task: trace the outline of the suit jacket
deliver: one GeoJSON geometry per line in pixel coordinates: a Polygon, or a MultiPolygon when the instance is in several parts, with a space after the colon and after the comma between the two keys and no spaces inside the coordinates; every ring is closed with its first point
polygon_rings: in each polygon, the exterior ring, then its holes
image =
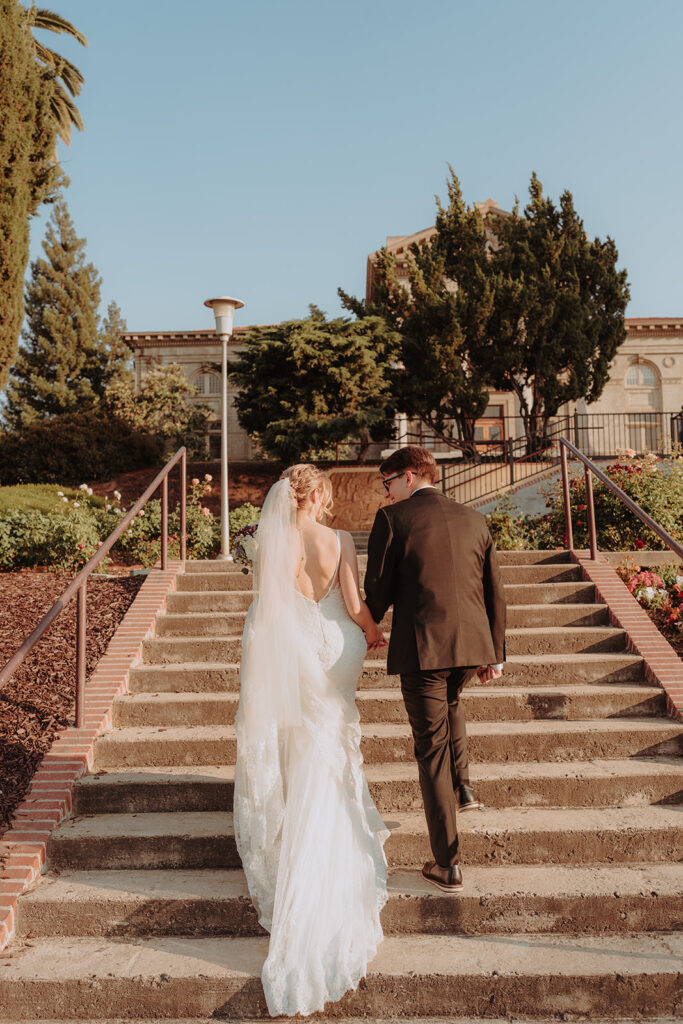
{"type": "Polygon", "coordinates": [[[466,666],[496,664],[504,661],[506,602],[494,545],[483,516],[471,508],[455,502],[433,488],[424,488],[399,503],[382,508],[377,512],[368,543],[368,563],[365,581],[366,601],[375,620],[379,622],[392,604],[394,608],[388,655],[388,671],[392,674],[466,666]]]}

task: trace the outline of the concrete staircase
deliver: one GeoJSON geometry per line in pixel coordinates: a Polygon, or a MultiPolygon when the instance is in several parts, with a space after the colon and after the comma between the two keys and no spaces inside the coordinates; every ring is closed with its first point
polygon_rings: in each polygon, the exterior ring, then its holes
{"type": "MultiPolygon", "coordinates": [[[[390,900],[382,916],[386,939],[358,992],[329,1007],[327,1016],[491,1017],[649,1019],[680,1013],[683,900],[683,767],[680,726],[666,718],[663,692],[644,683],[642,661],[626,651],[626,635],[610,626],[606,609],[561,554],[522,552],[501,555],[509,607],[508,664],[496,685],[471,686],[466,693],[473,783],[486,808],[460,816],[465,891],[449,898],[423,881],[419,870],[429,851],[411,740],[398,684],[379,655],[366,661],[358,696],[363,728],[362,746],[371,791],[389,827],[390,900]]],[[[115,729],[96,744],[96,769],[76,786],[74,818],[58,828],[49,847],[49,871],[19,903],[18,938],[0,963],[0,1020],[58,1019],[252,1017],[266,1014],[259,979],[267,941],[256,921],[235,847],[231,813],[240,640],[251,578],[220,563],[190,563],[131,676],[131,693],[115,705],[115,729]]]]}

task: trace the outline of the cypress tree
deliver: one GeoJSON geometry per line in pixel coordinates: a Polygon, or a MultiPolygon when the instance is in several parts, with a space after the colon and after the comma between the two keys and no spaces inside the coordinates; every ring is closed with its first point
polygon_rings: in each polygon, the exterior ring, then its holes
{"type": "Polygon", "coordinates": [[[14,359],[23,317],[22,296],[29,251],[29,220],[40,204],[51,196],[59,172],[53,162],[57,128],[51,109],[55,86],[54,71],[39,65],[35,60],[34,47],[26,21],[26,9],[16,0],[0,0],[0,166],[2,170],[0,181],[0,389],[5,385],[9,368],[14,359]]]}
{"type": "Polygon", "coordinates": [[[77,237],[65,201],[60,198],[55,204],[43,244],[44,256],[33,260],[25,297],[26,324],[17,360],[12,368],[5,415],[9,426],[19,429],[39,419],[46,419],[64,412],[82,411],[97,405],[111,377],[107,344],[102,342],[99,333],[100,278],[94,266],[85,259],[85,240],[77,237]]]}

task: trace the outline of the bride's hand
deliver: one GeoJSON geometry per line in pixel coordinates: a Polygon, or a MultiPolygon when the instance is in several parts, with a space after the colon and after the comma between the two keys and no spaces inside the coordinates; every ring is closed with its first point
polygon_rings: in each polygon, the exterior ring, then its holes
{"type": "Polygon", "coordinates": [[[378,624],[373,623],[372,627],[368,628],[365,632],[368,650],[373,650],[387,646],[387,642],[385,639],[382,631],[378,624]]]}

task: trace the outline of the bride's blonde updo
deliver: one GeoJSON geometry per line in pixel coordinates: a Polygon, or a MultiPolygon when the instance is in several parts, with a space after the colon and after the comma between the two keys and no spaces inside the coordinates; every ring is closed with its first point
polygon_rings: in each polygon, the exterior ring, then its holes
{"type": "Polygon", "coordinates": [[[317,488],[321,493],[323,500],[323,513],[329,513],[333,507],[332,486],[329,476],[314,465],[308,464],[297,464],[287,468],[281,475],[281,479],[289,479],[294,494],[298,509],[303,508],[312,491],[317,488]]]}

